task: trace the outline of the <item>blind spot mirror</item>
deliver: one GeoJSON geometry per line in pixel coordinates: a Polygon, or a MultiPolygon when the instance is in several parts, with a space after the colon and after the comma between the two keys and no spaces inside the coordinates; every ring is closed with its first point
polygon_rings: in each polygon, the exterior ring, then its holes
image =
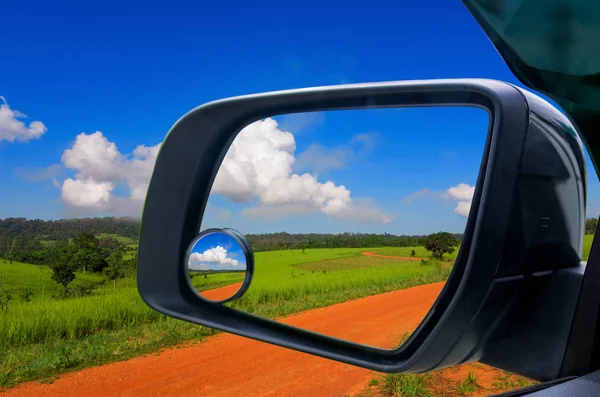
{"type": "Polygon", "coordinates": [[[242,234],[230,229],[208,229],[200,234],[192,243],[187,261],[188,278],[193,287],[202,298],[217,303],[223,303],[235,300],[244,295],[252,280],[254,265],[253,255],[249,245],[242,234]]]}

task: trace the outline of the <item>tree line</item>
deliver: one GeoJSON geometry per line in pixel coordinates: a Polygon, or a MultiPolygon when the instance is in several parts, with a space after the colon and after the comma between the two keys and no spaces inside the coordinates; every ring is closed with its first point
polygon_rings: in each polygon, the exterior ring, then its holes
{"type": "MultiPolygon", "coordinates": [[[[246,237],[255,252],[275,250],[321,248],[371,248],[388,246],[389,247],[399,247],[422,246],[427,236],[425,235],[407,235],[379,234],[357,233],[323,234],[312,233],[308,234],[293,234],[282,232],[280,233],[254,234],[247,234],[246,237]]],[[[457,240],[462,240],[462,234],[452,234],[457,240]]]]}
{"type": "Polygon", "coordinates": [[[102,218],[84,218],[53,220],[47,221],[38,219],[14,218],[10,218],[0,219],[0,237],[17,237],[21,236],[31,238],[37,238],[47,240],[57,240],[73,238],[82,233],[86,233],[96,235],[101,233],[116,234],[137,240],[139,236],[139,230],[140,224],[138,219],[123,217],[104,217],[102,218]]]}

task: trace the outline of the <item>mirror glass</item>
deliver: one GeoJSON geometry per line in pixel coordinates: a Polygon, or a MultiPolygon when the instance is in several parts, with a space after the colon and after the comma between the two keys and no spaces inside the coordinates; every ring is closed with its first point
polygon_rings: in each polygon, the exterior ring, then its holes
{"type": "Polygon", "coordinates": [[[188,276],[195,289],[202,297],[212,301],[219,302],[231,299],[239,291],[246,276],[247,266],[244,250],[238,241],[230,235],[224,232],[217,231],[201,235],[193,244],[188,259],[188,276]]]}
{"type": "MultiPolygon", "coordinates": [[[[233,228],[244,234],[252,246],[255,266],[253,280],[248,290],[240,299],[227,304],[236,309],[349,341],[389,349],[397,347],[420,323],[439,294],[454,265],[470,209],[489,126],[488,111],[467,107],[422,107],[328,111],[274,116],[259,120],[245,127],[231,145],[215,179],[201,228],[233,228]]],[[[193,285],[202,285],[203,294],[209,294],[226,283],[241,282],[242,274],[233,271],[193,277],[193,285]]]]}

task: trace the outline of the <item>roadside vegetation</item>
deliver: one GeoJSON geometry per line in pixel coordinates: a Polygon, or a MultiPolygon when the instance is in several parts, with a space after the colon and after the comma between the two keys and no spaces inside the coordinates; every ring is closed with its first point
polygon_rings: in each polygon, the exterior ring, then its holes
{"type": "MultiPolygon", "coordinates": [[[[18,221],[7,227],[6,220],[0,222],[0,386],[4,387],[32,379],[49,379],[63,372],[155,352],[162,348],[188,341],[194,342],[217,332],[211,329],[172,319],[151,310],[139,297],[135,282],[136,242],[130,220],[123,221],[128,235],[119,235],[118,221],[109,221],[110,228],[106,232],[88,233],[98,227],[92,222],[75,223],[74,230],[85,230],[74,234],[60,222],[52,228],[37,224],[45,234],[33,235],[31,225],[18,221]],[[8,231],[23,233],[11,237],[8,231]],[[33,263],[22,263],[26,259],[33,263]]],[[[239,300],[228,305],[250,313],[273,318],[371,295],[446,280],[451,271],[458,249],[456,235],[442,236],[447,245],[437,259],[423,246],[382,246],[362,247],[362,241],[377,240],[376,235],[343,235],[335,244],[346,244],[353,239],[359,247],[315,248],[316,243],[279,251],[264,250],[255,254],[256,271],[254,280],[248,292],[239,300]],[[362,256],[365,251],[408,259],[362,256]]],[[[200,274],[191,279],[198,291],[242,281],[243,274],[200,274]]],[[[426,380],[390,377],[388,390],[399,385],[422,386],[426,380]]],[[[381,238],[397,243],[411,241],[413,237],[385,236],[381,238]]],[[[589,251],[591,237],[586,235],[586,246],[589,251]]],[[[472,385],[465,383],[462,388],[467,392],[472,385]]],[[[387,381],[378,380],[380,386],[387,381]]],[[[261,234],[264,243],[268,238],[261,234]]]]}

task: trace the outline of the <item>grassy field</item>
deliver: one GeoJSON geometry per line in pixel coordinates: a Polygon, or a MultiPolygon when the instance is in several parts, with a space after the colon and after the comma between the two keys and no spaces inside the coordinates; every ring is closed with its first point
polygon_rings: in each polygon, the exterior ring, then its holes
{"type": "MultiPolygon", "coordinates": [[[[58,293],[63,288],[51,279],[51,270],[45,266],[40,266],[15,262],[10,265],[8,261],[0,260],[0,275],[2,283],[4,287],[13,290],[14,300],[18,301],[23,291],[28,290],[33,294],[31,300],[47,299],[58,293]]],[[[87,274],[77,273],[73,286],[80,285],[87,285],[104,282],[102,276],[88,272],[87,274]]]]}
{"type": "MultiPolygon", "coordinates": [[[[378,248],[375,250],[377,254],[393,256],[408,257],[410,256],[412,250],[414,250],[416,257],[425,258],[431,254],[423,246],[419,246],[417,247],[390,247],[378,248]]],[[[459,250],[458,246],[453,253],[444,255],[444,258],[451,259],[456,259],[459,250]]]]}
{"type": "MultiPolygon", "coordinates": [[[[58,300],[51,297],[61,289],[50,277],[50,270],[44,267],[17,263],[9,264],[0,262],[0,274],[5,287],[14,289],[15,293],[7,311],[0,314],[0,387],[32,379],[49,378],[65,371],[132,357],[186,341],[194,341],[215,333],[211,329],[168,318],[148,308],[139,297],[134,280],[118,280],[116,293],[109,283],[100,287],[90,296],[74,299],[58,300]],[[25,288],[31,289],[35,295],[31,302],[22,302],[18,292],[25,288]]],[[[319,249],[260,252],[255,254],[256,269],[254,281],[246,295],[231,305],[242,310],[271,318],[388,291],[445,280],[450,271],[449,263],[423,265],[418,261],[399,261],[394,259],[360,256],[361,251],[374,251],[383,255],[408,256],[413,248],[418,257],[427,257],[427,252],[421,247],[400,248],[344,249],[319,249]]],[[[207,277],[194,277],[192,283],[201,290],[240,281],[243,276],[239,274],[212,274],[207,277]]],[[[102,279],[99,275],[78,273],[74,283],[99,283],[102,279]]],[[[590,238],[586,237],[586,246],[589,252],[590,238]]]]}

